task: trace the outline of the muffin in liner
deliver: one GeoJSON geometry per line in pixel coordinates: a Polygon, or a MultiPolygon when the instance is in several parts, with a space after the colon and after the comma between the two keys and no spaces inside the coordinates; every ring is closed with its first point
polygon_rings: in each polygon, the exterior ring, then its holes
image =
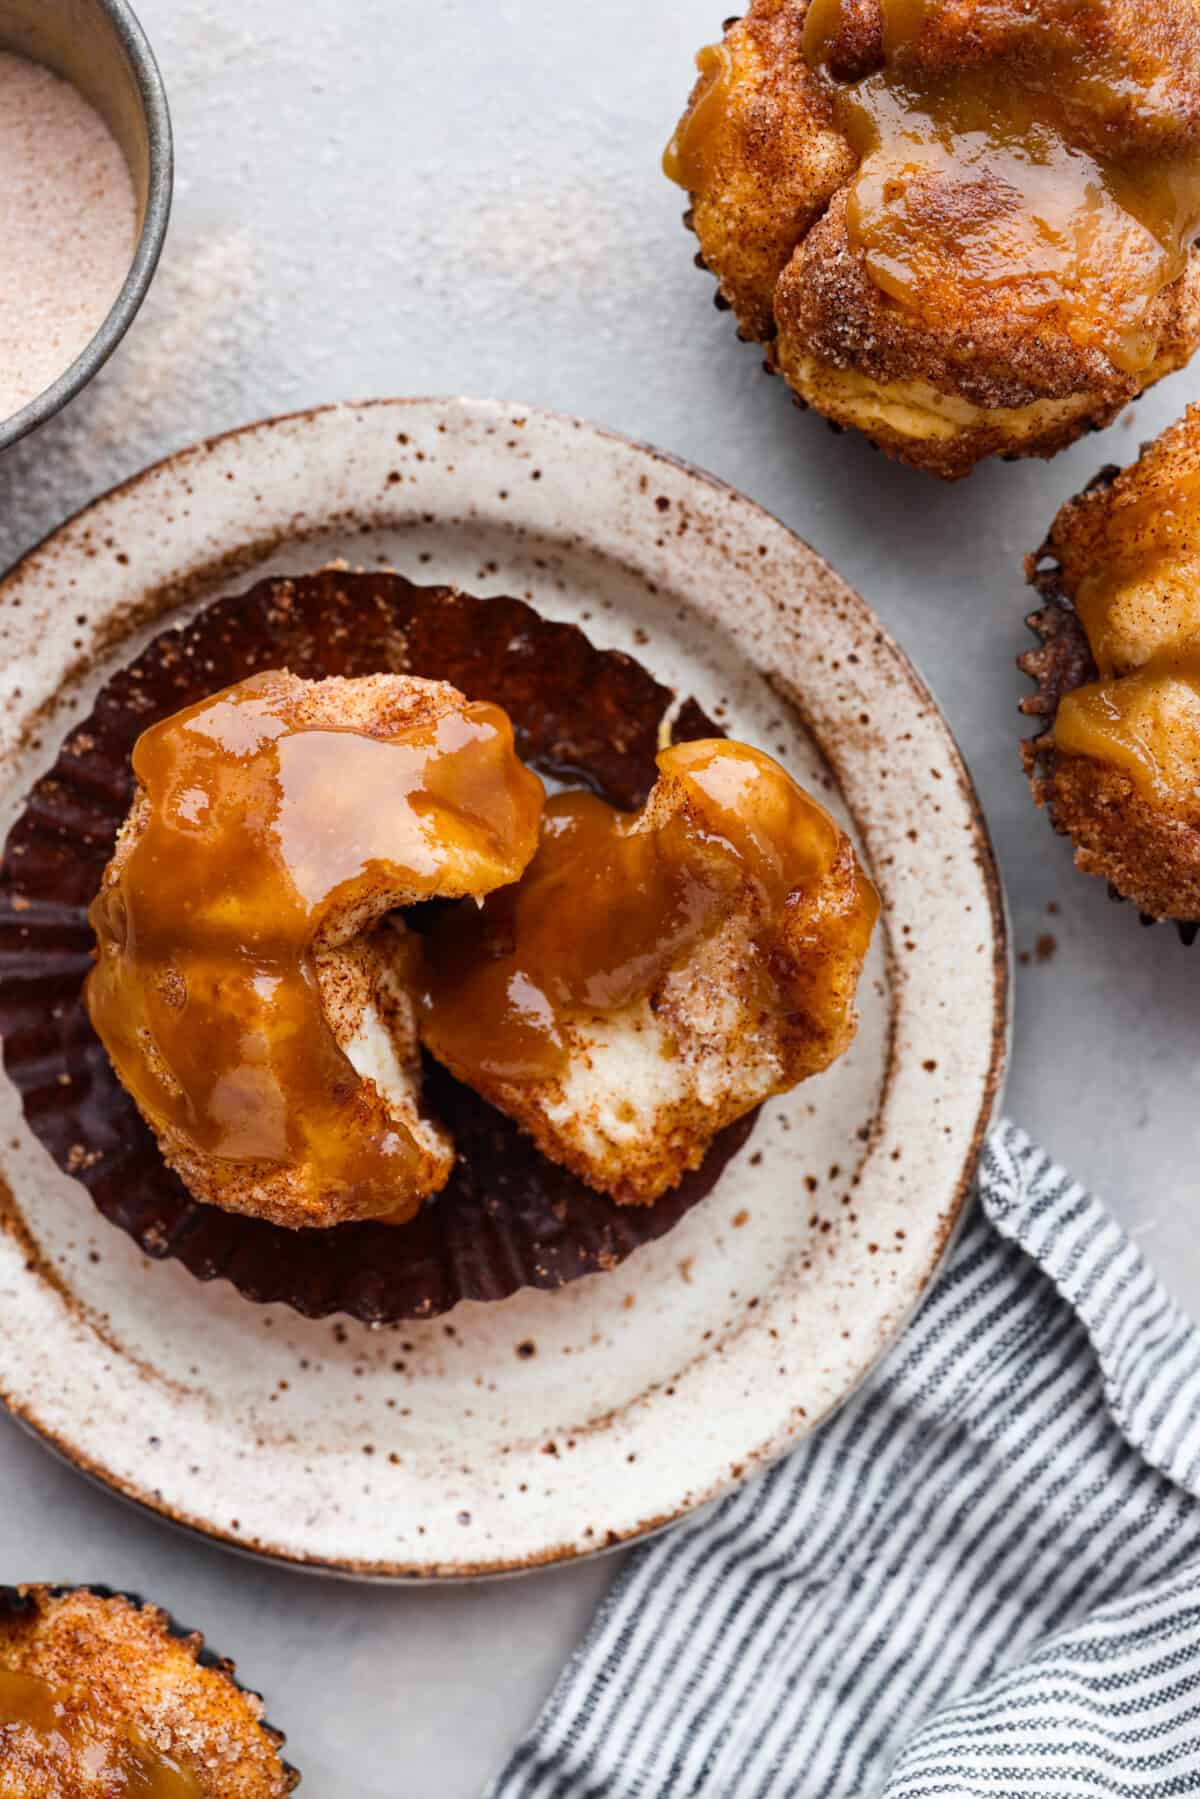
{"type": "Polygon", "coordinates": [[[195,1202],[169,1167],[91,1027],[81,994],[94,949],[86,914],[132,799],[131,748],[146,726],[258,670],[281,666],[306,679],[396,671],[449,681],[469,697],[501,704],[513,720],[518,751],[539,773],[591,789],[625,810],[641,806],[654,783],[662,723],[670,709],[672,742],[723,734],[692,699],[683,702],[623,652],[597,650],[578,627],[547,620],[516,598],[478,599],[444,587],[418,587],[400,575],[327,569],[311,576],[262,581],[245,594],[215,601],[187,625],[163,633],[102,687],[91,716],[71,731],[50,771],[35,785],[10,833],[0,871],[0,1027],[6,1071],[19,1092],[29,1126],[61,1168],[85,1185],[100,1211],[153,1258],[177,1258],[199,1280],[228,1279],[249,1301],[286,1303],[309,1318],[345,1313],[370,1323],[436,1316],[465,1299],[497,1301],[526,1286],[551,1289],[618,1264],[641,1244],[662,1236],[709,1191],[753,1127],[753,1115],[722,1133],[700,1169],[651,1207],[620,1207],[541,1155],[513,1123],[427,1058],[427,1101],[454,1136],[459,1157],[449,1185],[402,1228],[370,1223],[294,1232],[195,1202]]]}
{"type": "Polygon", "coordinates": [[[1081,5],[1005,7],[988,0],[891,9],[885,0],[850,0],[823,7],[799,0],[752,0],[697,57],[699,75],[664,158],[665,173],[689,195],[683,222],[699,242],[694,261],[717,279],[717,308],[734,313],[740,340],[764,346],[766,372],[783,376],[796,401],[903,462],[958,481],[986,457],[1051,456],[1106,423],[1157,380],[1188,363],[1200,344],[1200,263],[1192,221],[1168,204],[1155,224],[1163,259],[1142,287],[1129,281],[1145,225],[1115,202],[1114,167],[1150,202],[1155,179],[1200,157],[1190,82],[1199,30],[1192,0],[1160,0],[1152,10],[1081,5]],[[1056,275],[1044,258],[1043,232],[1055,233],[1034,195],[1013,206],[1020,163],[1037,146],[1055,162],[1054,199],[1072,213],[1085,255],[1056,275]],[[1106,104],[1100,66],[1121,70],[1122,108],[1106,104]],[[1110,192],[1098,196],[1099,166],[1087,167],[1103,140],[1110,192]],[[1149,104],[1149,64],[1162,73],[1149,104]],[[999,100],[1008,93],[1016,103],[1006,119],[999,100]]]}
{"type": "MultiPolygon", "coordinates": [[[[1084,625],[1064,585],[1062,571],[1050,540],[1026,560],[1026,577],[1042,598],[1042,605],[1027,615],[1026,622],[1038,646],[1017,658],[1019,668],[1034,681],[1037,690],[1019,703],[1022,713],[1038,721],[1038,732],[1021,743],[1022,763],[1037,805],[1044,807],[1055,830],[1071,837],[1071,822],[1058,805],[1054,724],[1063,697],[1099,678],[1099,672],[1084,625]]],[[[1110,487],[1122,471],[1117,465],[1105,466],[1084,489],[1085,494],[1110,487]]],[[[1200,921],[1172,919],[1182,943],[1189,948],[1200,934],[1200,921]]],[[[1127,895],[1110,878],[1107,889],[1114,903],[1129,903],[1127,895]]],[[[1150,912],[1139,911],[1139,922],[1146,928],[1162,922],[1150,912]]],[[[1142,827],[1149,841],[1154,821],[1147,809],[1142,827]]],[[[1169,850],[1169,842],[1163,841],[1164,859],[1169,850]]],[[[1087,872],[1097,872],[1081,862],[1087,872]]]]}
{"type": "Polygon", "coordinates": [[[285,1735],[263,1718],[261,1696],[236,1681],[234,1664],[208,1648],[202,1635],[179,1624],[170,1614],[135,1594],[120,1592],[103,1585],[62,1586],[39,1584],[0,1587],[0,1672],[6,1667],[5,1643],[46,1627],[56,1612],[70,1611],[59,1652],[85,1660],[79,1673],[85,1675],[91,1637],[109,1658],[119,1649],[122,1628],[133,1628],[140,1653],[127,1663],[118,1658],[117,1668],[143,1669],[144,1685],[129,1692],[131,1713],[146,1712],[175,1739],[179,1731],[178,1691],[196,1678],[193,1669],[204,1670],[202,1713],[194,1719],[196,1747],[210,1781],[205,1790],[226,1795],[230,1776],[211,1765],[228,1757],[231,1747],[239,1749],[239,1774],[233,1776],[237,1794],[285,1795],[300,1786],[301,1774],[282,1757],[285,1735]],[[154,1669],[142,1666],[147,1648],[154,1656],[154,1669]]]}

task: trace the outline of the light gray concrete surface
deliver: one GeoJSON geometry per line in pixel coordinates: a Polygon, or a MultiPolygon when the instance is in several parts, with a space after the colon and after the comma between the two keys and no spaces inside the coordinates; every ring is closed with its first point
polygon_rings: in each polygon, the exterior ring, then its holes
{"type": "MultiPolygon", "coordinates": [[[[262,415],[338,397],[411,392],[492,394],[580,413],[709,467],[776,512],[833,561],[899,637],[939,694],[978,780],[1008,885],[1018,951],[1052,933],[1056,953],[1019,969],[1010,1111],[1107,1198],[1184,1301],[1200,1312],[1200,1243],[1191,1220],[1200,1109],[1195,1048],[1200,956],[1110,904],[1033,811],[1017,767],[1019,677],[1012,660],[1026,642],[1020,564],[1064,498],[1200,397],[1200,370],[1167,383],[1111,431],[1049,464],[991,465],[955,489],[900,468],[794,410],[712,305],[711,280],[693,268],[678,195],[658,174],[658,153],[689,86],[691,52],[720,26],[721,0],[612,0],[586,7],[551,0],[326,0],[139,0],[170,90],[179,147],[176,211],[163,266],[143,315],[110,368],[70,412],[0,460],[0,557],[6,562],[89,497],[183,442],[262,415]]],[[[319,1799],[405,1793],[447,1799],[475,1796],[534,1712],[613,1570],[612,1562],[508,1584],[438,1593],[352,1589],[250,1565],[139,1519],[0,1424],[0,1578],[94,1579],[146,1591],[201,1627],[261,1685],[319,1799]]]]}

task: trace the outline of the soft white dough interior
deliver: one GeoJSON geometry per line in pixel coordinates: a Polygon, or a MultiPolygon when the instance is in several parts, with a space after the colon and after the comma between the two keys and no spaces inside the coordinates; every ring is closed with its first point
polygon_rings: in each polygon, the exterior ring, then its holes
{"type": "Polygon", "coordinates": [[[677,1101],[685,1077],[682,1063],[664,1053],[666,1034],[645,1000],[637,1006],[577,1023],[571,1035],[577,1040],[563,1073],[561,1096],[547,1098],[544,1109],[549,1123],[594,1154],[606,1143],[626,1144],[635,1142],[652,1132],[659,1111],[677,1101]]]}
{"type": "Polygon", "coordinates": [[[357,1075],[371,1081],[393,1111],[402,1118],[422,1146],[435,1151],[441,1148],[441,1140],[435,1128],[419,1115],[419,1090],[417,1082],[398,1054],[391,1034],[373,1001],[368,1001],[363,1010],[356,1032],[342,1047],[357,1075]]]}
{"type": "MultiPolygon", "coordinates": [[[[543,1107],[545,1119],[558,1132],[589,1155],[603,1160],[607,1146],[630,1147],[653,1139],[658,1130],[681,1105],[724,1106],[734,1089],[753,1103],[772,1089],[778,1077],[778,1058],[770,1055],[746,1059],[744,1052],[735,1061],[728,1055],[729,1021],[722,1014],[739,1009],[735,994],[709,995],[677,974],[667,985],[692,988],[686,996],[689,1032],[672,1031],[645,1000],[622,1011],[574,1022],[571,1050],[559,1095],[547,1095],[543,1107]]],[[[684,994],[674,993],[676,1025],[681,1022],[684,994]]]]}

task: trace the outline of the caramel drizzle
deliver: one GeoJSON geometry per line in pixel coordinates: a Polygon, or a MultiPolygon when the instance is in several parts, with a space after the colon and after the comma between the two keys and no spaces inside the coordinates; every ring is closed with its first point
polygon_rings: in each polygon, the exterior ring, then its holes
{"type": "Polygon", "coordinates": [[[712,177],[716,148],[727,114],[728,101],[733,82],[733,59],[724,42],[703,47],[695,58],[701,82],[664,152],[663,169],[668,179],[692,193],[704,191],[712,177]]]}
{"type": "Polygon", "coordinates": [[[667,748],[657,759],[661,777],[683,783],[687,802],[656,824],[653,797],[644,813],[623,813],[589,794],[561,794],[546,803],[540,849],[520,885],[491,895],[482,908],[460,906],[426,940],[429,977],[425,1000],[425,1039],[453,1068],[508,1082],[542,1081],[562,1075],[566,1064],[567,1027],[575,1020],[614,1014],[649,998],[667,975],[734,907],[751,905],[766,927],[759,989],[753,997],[765,1016],[787,1003],[769,976],[769,939],[780,927],[789,895],[826,877],[839,853],[841,835],[829,815],[763,753],[728,740],[705,740],[667,748]]]}
{"type": "Polygon", "coordinates": [[[1122,677],[1090,683],[1063,696],[1053,728],[1055,748],[1064,754],[1089,757],[1124,771],[1146,798],[1195,810],[1200,801],[1200,644],[1164,652],[1150,659],[1141,669],[1122,677]]]}
{"type": "MultiPolygon", "coordinates": [[[[114,1799],[202,1799],[203,1790],[194,1775],[174,1758],[150,1747],[132,1725],[121,1730],[91,1711],[79,1696],[67,1696],[36,1676],[0,1669],[0,1767],[19,1777],[24,1766],[31,1772],[54,1771],[67,1793],[86,1779],[88,1791],[102,1789],[114,1799]]],[[[0,1788],[7,1789],[0,1770],[0,1788]]]]}
{"type": "Polygon", "coordinates": [[[1019,72],[1012,64],[944,66],[920,54],[923,36],[941,11],[936,0],[882,0],[882,66],[857,81],[840,81],[832,71],[849,17],[844,0],[813,0],[805,25],[805,56],[829,87],[836,122],[861,160],[848,196],[847,229],[875,284],[898,305],[942,326],[968,326],[971,304],[1003,305],[1030,323],[1055,316],[1079,346],[1100,349],[1125,373],[1144,373],[1155,356],[1154,338],[1144,327],[1145,310],[1184,272],[1200,223],[1200,155],[1170,156],[1143,148],[1109,156],[1083,140],[1079,121],[1157,124],[1170,109],[1167,78],[1140,93],[1114,56],[1094,62],[1010,0],[981,0],[982,22],[1025,32],[1019,72]]]}
{"type": "Polygon", "coordinates": [[[397,1215],[421,1155],[414,1136],[400,1120],[383,1135],[358,1128],[363,1085],[326,1019],[314,956],[333,915],[351,920],[386,885],[417,898],[437,896],[449,869],[467,877],[454,893],[516,877],[535,845],[542,785],[515,757],[510,723],[500,708],[476,703],[385,739],[358,731],[305,728],[291,716],[285,678],[269,672],[205,700],[145,732],[135,747],[132,765],[148,801],[148,819],[116,883],[104,886],[90,912],[101,953],[87,986],[88,1012],[122,1079],[152,1123],[170,1127],[207,1153],[235,1163],[309,1164],[324,1187],[354,1189],[362,1212],[397,1215]]]}

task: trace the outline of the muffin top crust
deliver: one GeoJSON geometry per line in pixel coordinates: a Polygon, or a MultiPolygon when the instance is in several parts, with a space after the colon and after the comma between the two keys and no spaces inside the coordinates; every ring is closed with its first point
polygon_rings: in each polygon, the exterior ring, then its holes
{"type": "Polygon", "coordinates": [[[700,59],[700,79],[666,158],[667,173],[689,189],[702,260],[715,273],[745,335],[760,339],[799,395],[839,423],[860,426],[883,448],[950,478],[963,474],[984,454],[1051,454],[1190,356],[1200,338],[1200,266],[1191,248],[1200,225],[1200,13],[1191,0],[1164,0],[1152,10],[1113,0],[1087,7],[1060,0],[757,0],[700,59]]]}
{"type": "Polygon", "coordinates": [[[280,1799],[298,1784],[299,1776],[280,1759],[281,1737],[262,1722],[261,1702],[235,1685],[230,1667],[202,1658],[202,1638],[174,1635],[165,1614],[153,1607],[83,1589],[66,1592],[36,1585],[0,1595],[0,1782],[8,1799],[211,1799],[280,1799]]]}

